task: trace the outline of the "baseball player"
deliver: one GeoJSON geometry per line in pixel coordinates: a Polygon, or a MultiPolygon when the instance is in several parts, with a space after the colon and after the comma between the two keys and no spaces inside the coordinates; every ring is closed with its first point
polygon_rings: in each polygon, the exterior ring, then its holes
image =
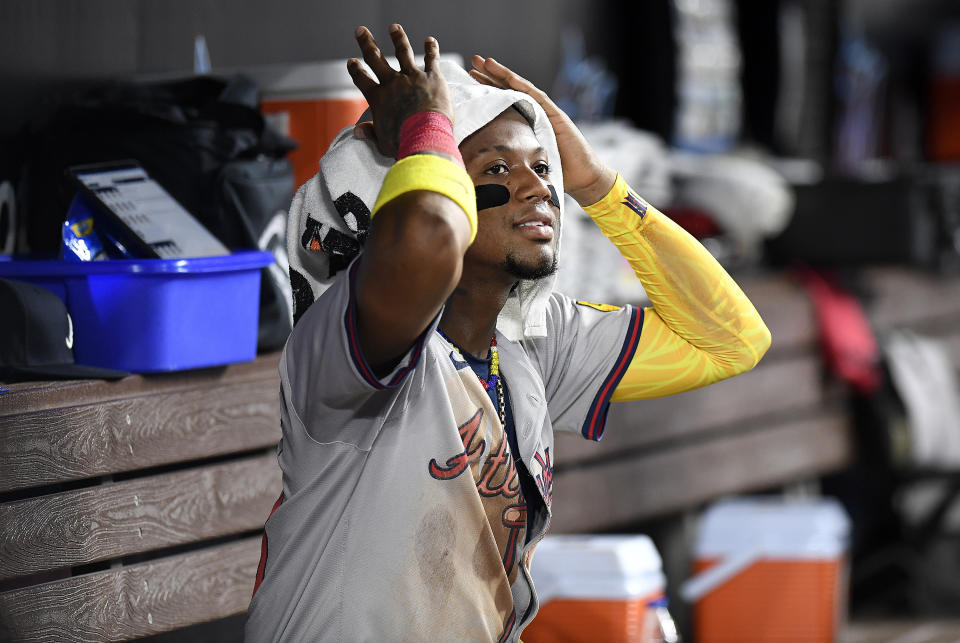
{"type": "Polygon", "coordinates": [[[418,68],[403,28],[393,24],[389,31],[400,69],[391,69],[369,30],[359,27],[355,36],[372,76],[353,58],[347,69],[372,108],[372,119],[341,135],[321,163],[321,172],[300,190],[290,212],[299,227],[289,236],[304,259],[291,274],[303,308],[280,360],[283,439],[279,451],[284,491],[265,527],[263,554],[245,631],[250,641],[516,641],[538,609],[528,568],[535,546],[547,531],[551,517],[554,429],[576,431],[592,441],[602,437],[608,402],[663,396],[708,384],[753,368],[769,346],[770,334],[743,292],[699,243],[636,194],[592,150],[573,124],[544,93],[493,59],[474,56],[471,74],[438,63],[438,41],[426,39],[423,71],[418,68]],[[551,289],[558,256],[564,192],[577,201],[631,264],[653,304],[643,309],[578,302],[551,289]],[[320,210],[351,203],[339,224],[321,222],[320,210]],[[325,275],[306,267],[315,258],[325,275]],[[343,241],[349,230],[355,231],[355,245],[343,241]],[[343,248],[361,249],[352,259],[343,248]]]}

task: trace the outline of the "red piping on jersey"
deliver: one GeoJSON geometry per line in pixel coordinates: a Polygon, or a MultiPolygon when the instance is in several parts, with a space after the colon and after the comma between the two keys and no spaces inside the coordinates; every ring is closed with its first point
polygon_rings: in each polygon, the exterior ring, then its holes
{"type": "Polygon", "coordinates": [[[428,328],[421,336],[414,351],[414,355],[407,367],[401,369],[391,381],[388,386],[393,387],[404,381],[403,380],[418,364],[427,335],[430,329],[428,328]]]}
{"type": "Polygon", "coordinates": [[[509,575],[514,565],[516,558],[516,554],[517,542],[520,531],[519,528],[511,527],[505,554],[502,562],[504,566],[505,572],[509,575]]]}
{"type": "Polygon", "coordinates": [[[387,388],[372,374],[360,349],[356,329],[355,308],[354,283],[359,261],[352,265],[348,276],[349,280],[349,292],[345,323],[351,356],[361,375],[370,385],[378,389],[387,388]]]}
{"type": "MultiPolygon", "coordinates": [[[[256,592],[263,580],[268,551],[268,547],[266,531],[263,532],[261,546],[261,555],[256,574],[254,587],[252,597],[256,592]]],[[[268,515],[268,520],[280,506],[284,500],[284,495],[282,492],[268,515]]]]}
{"type": "Polygon", "coordinates": [[[356,300],[354,293],[355,275],[360,261],[356,261],[351,267],[349,274],[349,294],[346,314],[344,320],[350,348],[350,354],[362,378],[369,384],[377,389],[383,389],[392,388],[400,384],[410,372],[414,370],[418,364],[430,328],[428,327],[420,336],[409,364],[400,370],[387,385],[382,384],[369,367],[359,345],[355,314],[356,300]]]}
{"type": "Polygon", "coordinates": [[[516,619],[516,614],[515,610],[512,610],[510,615],[504,628],[503,632],[497,642],[498,643],[502,643],[508,639],[508,637],[512,630],[514,623],[516,619]]]}
{"type": "Polygon", "coordinates": [[[623,346],[617,361],[593,402],[587,420],[583,426],[582,433],[587,439],[598,440],[602,437],[610,398],[626,371],[627,367],[632,360],[639,342],[640,332],[644,314],[643,310],[634,308],[632,312],[630,326],[623,346]]]}

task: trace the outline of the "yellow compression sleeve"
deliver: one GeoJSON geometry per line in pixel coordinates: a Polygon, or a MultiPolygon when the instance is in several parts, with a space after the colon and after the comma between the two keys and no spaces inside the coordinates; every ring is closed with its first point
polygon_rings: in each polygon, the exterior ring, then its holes
{"type": "Polygon", "coordinates": [[[371,218],[388,202],[405,193],[417,190],[426,190],[443,194],[459,205],[467,216],[471,230],[470,242],[472,243],[477,232],[476,193],[472,180],[461,165],[447,158],[431,154],[414,154],[397,161],[387,173],[371,213],[371,218]]]}
{"type": "Polygon", "coordinates": [[[643,327],[635,355],[612,397],[613,402],[658,397],[697,388],[749,370],[757,363],[770,345],[770,333],[754,307],[734,281],[701,244],[670,219],[639,198],[618,174],[614,188],[600,201],[584,209],[630,263],[654,306],[644,309],[643,327]]]}

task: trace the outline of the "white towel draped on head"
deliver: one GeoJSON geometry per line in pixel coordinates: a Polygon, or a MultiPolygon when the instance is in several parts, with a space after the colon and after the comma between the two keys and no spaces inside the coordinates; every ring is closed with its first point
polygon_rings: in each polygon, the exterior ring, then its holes
{"type": "MultiPolygon", "coordinates": [[[[287,246],[296,320],[362,250],[370,222],[369,212],[376,199],[385,176],[395,160],[381,155],[371,142],[352,138],[352,125],[340,132],[320,162],[320,171],[299,188],[291,204],[287,225],[287,246]]],[[[563,184],[560,159],[553,130],[542,108],[532,99],[523,93],[489,87],[476,82],[460,67],[447,61],[440,61],[440,70],[448,82],[455,110],[454,135],[458,144],[512,105],[516,105],[533,124],[534,134],[547,153],[551,166],[551,181],[560,197],[561,216],[557,223],[556,240],[558,252],[563,205],[563,184]]],[[[545,308],[556,277],[552,276],[534,281],[523,280],[509,298],[500,315],[497,326],[500,333],[514,341],[546,335],[545,308]]]]}

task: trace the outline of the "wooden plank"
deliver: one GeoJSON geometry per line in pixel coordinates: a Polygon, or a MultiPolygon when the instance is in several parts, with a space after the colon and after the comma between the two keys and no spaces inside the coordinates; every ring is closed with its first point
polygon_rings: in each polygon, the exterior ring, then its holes
{"type": "Polygon", "coordinates": [[[816,332],[813,307],[808,297],[799,285],[782,272],[774,272],[742,277],[735,277],[743,290],[754,305],[771,332],[773,342],[767,357],[783,352],[807,350],[815,346],[816,332]]]}
{"type": "Polygon", "coordinates": [[[8,383],[4,385],[10,392],[0,395],[0,418],[29,412],[102,402],[167,392],[195,390],[199,388],[257,381],[263,382],[263,386],[279,391],[279,377],[278,373],[279,353],[263,354],[250,362],[231,364],[226,366],[148,375],[133,375],[118,381],[88,380],[41,381],[8,383]]]}
{"type": "Polygon", "coordinates": [[[0,505],[0,579],[104,560],[261,528],[281,490],[281,476],[276,456],[269,454],[225,463],[29,499],[0,505]]]}
{"type": "MultiPolygon", "coordinates": [[[[944,276],[916,269],[888,266],[864,268],[861,272],[870,299],[863,304],[871,322],[877,329],[944,324],[960,319],[960,276],[944,276]]],[[[812,348],[816,342],[817,334],[813,307],[802,288],[784,272],[776,271],[744,276],[735,275],[736,279],[758,310],[771,331],[773,338],[770,354],[774,355],[780,352],[812,348]]]]}
{"type": "Polygon", "coordinates": [[[259,382],[242,382],[227,385],[41,411],[0,418],[0,491],[31,487],[271,446],[280,438],[279,386],[264,386],[259,382]]]}
{"type": "Polygon", "coordinates": [[[685,448],[650,452],[644,456],[566,471],[558,470],[554,477],[554,495],[552,531],[557,533],[604,530],[699,504],[724,495],[760,489],[838,469],[850,461],[853,450],[849,421],[841,411],[693,444],[685,448]]]}
{"type": "Polygon", "coordinates": [[[864,277],[872,297],[866,306],[871,321],[879,328],[886,328],[932,324],[940,321],[950,323],[960,320],[960,276],[946,277],[926,272],[889,267],[877,267],[864,271],[864,277]]]}
{"type": "Polygon", "coordinates": [[[597,443],[585,440],[579,435],[556,432],[556,462],[567,463],[586,461],[633,449],[652,446],[659,442],[685,437],[748,422],[753,422],[776,415],[822,406],[835,392],[826,387],[818,355],[807,355],[791,359],[762,362],[752,371],[698,390],[668,397],[611,404],[604,437],[597,443]]]}
{"type": "Polygon", "coordinates": [[[88,574],[16,590],[0,593],[0,640],[42,642],[92,642],[126,640],[141,637],[242,613],[248,607],[260,553],[260,537],[254,537],[219,546],[113,570],[88,574]]]}

